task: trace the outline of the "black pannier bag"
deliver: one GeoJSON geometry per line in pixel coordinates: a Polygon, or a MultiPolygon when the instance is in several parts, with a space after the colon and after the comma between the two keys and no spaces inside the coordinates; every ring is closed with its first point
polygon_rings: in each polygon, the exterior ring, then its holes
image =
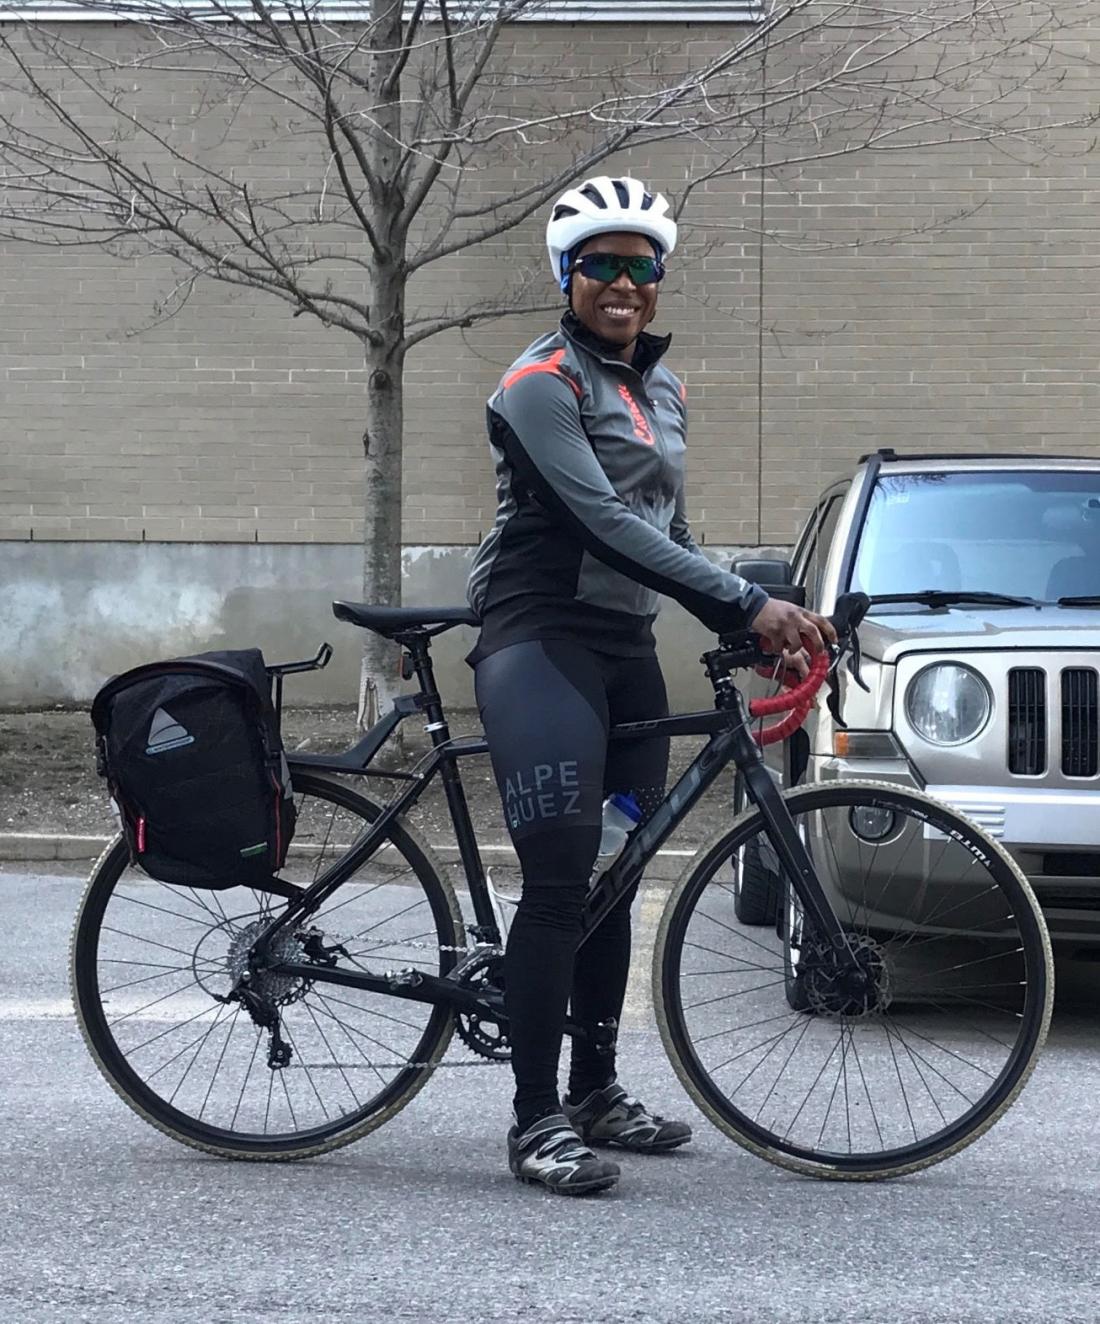
{"type": "Polygon", "coordinates": [[[91,714],[97,733],[97,764],[117,805],[133,861],[157,880],[207,889],[263,884],[284,862],[295,824],[295,807],[280,731],[261,651],[250,649],[207,653],[143,665],[109,680],[94,698],[91,714]]]}

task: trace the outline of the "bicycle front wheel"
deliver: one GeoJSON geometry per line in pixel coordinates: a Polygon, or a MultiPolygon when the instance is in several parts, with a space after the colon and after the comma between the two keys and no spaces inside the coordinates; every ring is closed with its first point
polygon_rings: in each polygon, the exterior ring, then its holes
{"type": "MultiPolygon", "coordinates": [[[[243,885],[213,892],[157,882],[132,866],[121,838],[108,848],[93,873],[78,913],[71,951],[72,990],[79,1023],[98,1067],[127,1104],[158,1129],[188,1145],[226,1157],[269,1160],[307,1157],[350,1143],[388,1120],[419,1091],[445,1052],[454,1024],[449,1009],[315,980],[268,974],[259,976],[265,1001],[278,1011],[281,1038],[291,1049],[287,1065],[270,1062],[271,1030],[255,1023],[242,1003],[224,1001],[239,976],[252,940],[287,902],[243,885]]],[[[444,975],[465,943],[460,912],[452,887],[424,844],[398,821],[381,849],[303,924],[285,932],[283,960],[332,959],[347,971],[405,969],[444,975]]],[[[305,887],[353,843],[382,810],[332,777],[302,773],[293,777],[299,818],[283,878],[305,887]]]]}
{"type": "Polygon", "coordinates": [[[1053,1000],[1052,954],[1045,925],[1029,884],[1007,853],[970,822],[927,796],[885,784],[853,782],[794,790],[783,796],[827,899],[848,936],[850,951],[840,954],[815,932],[782,868],[779,932],[743,925],[736,920],[734,874],[739,853],[756,848],[776,858],[761,814],[753,808],[693,860],[669,899],[654,953],[654,1002],[665,1047],[688,1093],[718,1128],[758,1156],[804,1174],[833,1179],[875,1179],[916,1171],[956,1153],[987,1130],[1023,1088],[1045,1039],[1053,1000]]]}

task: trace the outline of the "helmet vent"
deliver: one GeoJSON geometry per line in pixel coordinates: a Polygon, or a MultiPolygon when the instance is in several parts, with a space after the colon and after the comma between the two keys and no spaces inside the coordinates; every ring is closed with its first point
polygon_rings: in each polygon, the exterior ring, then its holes
{"type": "Polygon", "coordinates": [[[649,210],[653,205],[654,200],[652,195],[648,193],[644,193],[641,203],[641,210],[649,210]]]}
{"type": "MultiPolygon", "coordinates": [[[[601,209],[607,209],[607,202],[598,190],[593,185],[589,185],[581,190],[582,195],[601,209]]],[[[623,205],[626,205],[624,201],[623,205]]]]}
{"type": "Polygon", "coordinates": [[[578,214],[576,209],[567,205],[559,205],[554,208],[551,220],[556,221],[560,219],[578,214]]]}
{"type": "Polygon", "coordinates": [[[628,190],[624,182],[619,179],[615,179],[613,184],[620,206],[626,209],[630,207],[630,199],[628,190]]]}

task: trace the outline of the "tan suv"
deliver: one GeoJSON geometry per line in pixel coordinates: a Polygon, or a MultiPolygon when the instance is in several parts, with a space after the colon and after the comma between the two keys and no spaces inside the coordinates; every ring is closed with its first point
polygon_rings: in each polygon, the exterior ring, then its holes
{"type": "MultiPolygon", "coordinates": [[[[800,536],[791,562],[738,563],[750,576],[827,614],[843,591],[862,590],[872,597],[871,611],[861,630],[863,691],[845,671],[840,680],[842,728],[822,700],[797,738],[769,755],[769,767],[784,785],[865,777],[919,787],[970,817],[1006,846],[1032,881],[1054,938],[1086,944],[1100,937],[1100,459],[1029,456],[898,455],[882,451],[864,458],[854,476],[825,490],[800,536]]],[[[743,879],[739,911],[745,922],[775,922],[776,900],[758,868],[743,879]]]]}

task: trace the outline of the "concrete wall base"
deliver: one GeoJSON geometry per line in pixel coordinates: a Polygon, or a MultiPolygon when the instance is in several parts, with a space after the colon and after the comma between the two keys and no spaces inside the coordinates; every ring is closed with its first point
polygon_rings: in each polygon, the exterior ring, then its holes
{"type": "MultiPolygon", "coordinates": [[[[310,657],[323,639],[332,642],[336,655],[327,670],[290,679],[286,701],[302,703],[352,702],[358,690],[359,631],[332,619],[330,603],[334,598],[360,599],[360,549],[354,545],[0,541],[0,707],[12,708],[88,702],[106,677],[146,661],[210,649],[260,646],[271,661],[310,657]]],[[[697,659],[713,637],[675,603],[668,603],[657,621],[659,648],[674,705],[708,705],[711,695],[697,659]]],[[[409,605],[462,604],[472,546],[411,546],[404,549],[404,602],[409,605]]],[[[458,629],[438,639],[433,647],[442,693],[454,705],[472,705],[472,674],[463,659],[473,643],[473,631],[458,629]]],[[[784,549],[707,548],[713,560],[725,566],[742,553],[785,555],[784,549]]]]}

